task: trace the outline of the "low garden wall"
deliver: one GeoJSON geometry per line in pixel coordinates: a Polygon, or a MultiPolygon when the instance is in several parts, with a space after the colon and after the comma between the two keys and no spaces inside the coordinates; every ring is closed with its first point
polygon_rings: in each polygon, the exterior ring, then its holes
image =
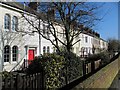
{"type": "Polygon", "coordinates": [[[109,88],[112,82],[118,73],[118,72],[120,69],[119,65],[120,63],[120,56],[119,58],[109,64],[100,70],[96,73],[91,76],[82,82],[78,84],[78,85],[73,88],[73,90],[77,88],[109,88]]]}

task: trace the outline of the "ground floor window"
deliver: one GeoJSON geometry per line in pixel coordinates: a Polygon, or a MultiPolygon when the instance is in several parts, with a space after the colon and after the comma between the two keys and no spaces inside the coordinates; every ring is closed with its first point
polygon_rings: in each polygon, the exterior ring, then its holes
{"type": "Polygon", "coordinates": [[[4,48],[4,62],[9,62],[10,60],[10,46],[8,45],[7,44],[4,48]]]}
{"type": "Polygon", "coordinates": [[[12,49],[12,57],[13,61],[17,61],[18,57],[18,47],[17,46],[13,46],[12,49]]]}
{"type": "Polygon", "coordinates": [[[50,53],[50,47],[48,46],[44,46],[43,49],[43,54],[48,53],[50,53]]]}
{"type": "Polygon", "coordinates": [[[4,62],[9,62],[12,57],[13,62],[14,61],[17,61],[18,59],[18,47],[17,46],[13,46],[12,48],[8,45],[7,44],[4,48],[4,62]],[[11,49],[12,49],[13,50],[11,50],[11,49]],[[12,51],[12,54],[11,52],[12,51]]]}
{"type": "Polygon", "coordinates": [[[47,49],[47,53],[50,53],[50,49],[48,45],[47,49]]]}
{"type": "Polygon", "coordinates": [[[47,53],[46,52],[46,47],[44,45],[43,50],[43,54],[47,53]]]}

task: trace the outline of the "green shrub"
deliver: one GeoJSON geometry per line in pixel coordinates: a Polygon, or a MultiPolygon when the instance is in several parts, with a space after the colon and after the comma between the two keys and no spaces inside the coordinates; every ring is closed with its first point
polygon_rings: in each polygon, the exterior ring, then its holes
{"type": "Polygon", "coordinates": [[[64,72],[66,72],[65,74],[67,77],[68,81],[71,81],[79,77],[80,76],[82,76],[83,69],[82,66],[82,60],[81,62],[80,57],[75,54],[71,52],[69,53],[64,51],[60,53],[62,54],[61,55],[65,57],[66,63],[64,71],[65,70],[64,72]],[[68,71],[66,71],[66,70],[67,70],[68,71]]]}
{"type": "Polygon", "coordinates": [[[4,71],[0,74],[2,74],[2,79],[9,77],[12,77],[14,75],[12,73],[5,71],[4,71]]]}
{"type": "Polygon", "coordinates": [[[105,51],[105,52],[98,53],[98,54],[91,55],[87,58],[86,59],[86,63],[87,63],[101,59],[101,64],[103,64],[101,65],[106,64],[110,62],[109,52],[105,51]]]}
{"type": "Polygon", "coordinates": [[[59,55],[53,54],[51,54],[49,58],[48,63],[45,64],[46,78],[47,76],[46,84],[47,88],[56,88],[60,87],[61,83],[62,85],[61,79],[63,78],[64,80],[64,77],[61,77],[60,72],[61,74],[61,72],[64,67],[65,61],[64,57],[59,55]]]}
{"type": "Polygon", "coordinates": [[[47,60],[43,59],[43,57],[38,56],[37,58],[36,56],[32,63],[28,66],[27,71],[26,69],[27,74],[32,74],[42,72],[44,67],[43,65],[44,63],[43,62],[47,60]]]}
{"type": "Polygon", "coordinates": [[[87,63],[101,59],[101,54],[92,54],[94,55],[90,55],[90,56],[86,58],[86,63],[87,63]]]}
{"type": "Polygon", "coordinates": [[[53,54],[48,54],[40,57],[36,57],[34,61],[30,64],[28,69],[27,72],[29,74],[40,72],[44,71],[45,75],[46,80],[45,78],[46,88],[56,88],[60,87],[61,83],[63,82],[60,82],[64,80],[61,80],[65,78],[63,76],[62,78],[60,74],[61,72],[64,67],[65,61],[64,57],[59,55],[53,54]]]}
{"type": "Polygon", "coordinates": [[[71,80],[78,78],[76,77],[82,76],[82,60],[81,62],[80,57],[76,56],[77,55],[71,52],[72,53],[62,52],[60,53],[58,54],[60,55],[56,54],[50,54],[44,55],[40,57],[36,57],[34,61],[30,64],[28,70],[27,68],[27,73],[29,74],[36,73],[44,71],[45,73],[46,80],[45,78],[46,85],[46,88],[58,88],[65,84],[66,80],[67,77],[67,81],[73,81],[71,80]]]}
{"type": "MultiPolygon", "coordinates": [[[[13,73],[7,72],[8,71],[4,71],[0,73],[2,77],[2,82],[5,82],[6,78],[8,81],[7,83],[11,80],[12,77],[13,79],[13,73]]],[[[8,84],[9,86],[10,84],[11,83],[8,84]]]]}
{"type": "Polygon", "coordinates": [[[100,53],[101,58],[102,62],[102,64],[106,64],[110,62],[109,52],[105,51],[107,52],[104,52],[100,53]]]}

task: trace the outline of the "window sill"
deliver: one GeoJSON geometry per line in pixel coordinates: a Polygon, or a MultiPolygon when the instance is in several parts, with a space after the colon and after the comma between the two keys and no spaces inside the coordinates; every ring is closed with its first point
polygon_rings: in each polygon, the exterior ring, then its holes
{"type": "Polygon", "coordinates": [[[11,64],[17,63],[17,61],[12,61],[11,64]]]}
{"type": "Polygon", "coordinates": [[[10,64],[10,62],[5,62],[2,64],[6,65],[10,64]]]}
{"type": "Polygon", "coordinates": [[[11,30],[7,29],[4,29],[4,31],[9,32],[11,30]]]}

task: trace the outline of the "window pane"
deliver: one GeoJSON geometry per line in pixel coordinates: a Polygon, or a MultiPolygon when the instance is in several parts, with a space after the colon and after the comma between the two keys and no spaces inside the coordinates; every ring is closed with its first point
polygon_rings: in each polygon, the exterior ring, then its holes
{"type": "Polygon", "coordinates": [[[14,16],[12,20],[12,30],[15,31],[18,29],[18,18],[14,16]]]}
{"type": "Polygon", "coordinates": [[[4,62],[9,62],[10,56],[10,45],[9,47],[8,45],[4,47],[4,62]]]}
{"type": "Polygon", "coordinates": [[[46,47],[44,45],[43,49],[43,53],[47,52],[46,51],[46,47]]]}
{"type": "Polygon", "coordinates": [[[4,28],[6,29],[10,29],[10,15],[6,14],[4,18],[4,28]]]}
{"type": "Polygon", "coordinates": [[[48,45],[47,49],[47,53],[49,53],[50,52],[49,47],[48,45]]]}
{"type": "Polygon", "coordinates": [[[13,61],[17,61],[18,57],[18,47],[17,46],[13,46],[12,51],[12,55],[13,61]]]}
{"type": "Polygon", "coordinates": [[[85,41],[87,44],[88,40],[88,37],[85,37],[85,41]]]}

